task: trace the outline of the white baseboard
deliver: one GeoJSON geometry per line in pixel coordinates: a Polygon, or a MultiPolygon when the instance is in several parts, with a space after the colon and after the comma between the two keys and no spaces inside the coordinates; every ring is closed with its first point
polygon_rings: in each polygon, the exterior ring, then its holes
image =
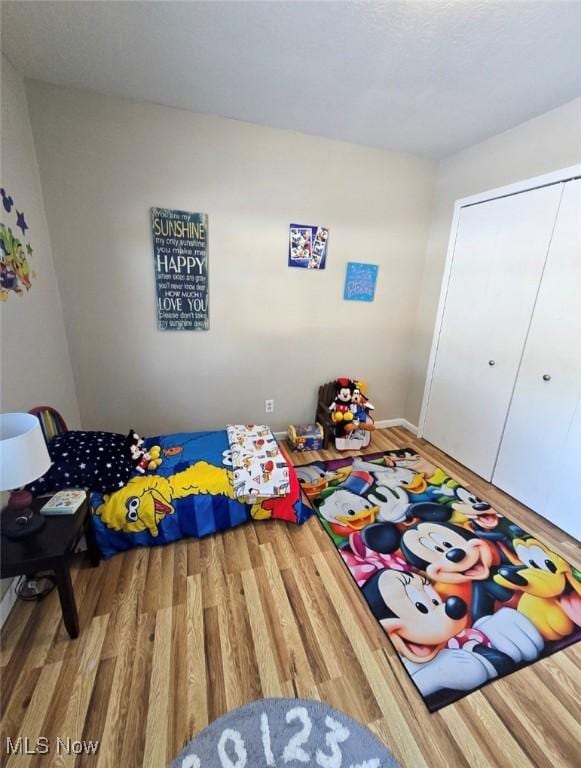
{"type": "Polygon", "coordinates": [[[409,431],[413,434],[417,436],[418,432],[418,427],[410,422],[404,417],[384,420],[379,420],[375,422],[376,428],[403,427],[409,431]]]}
{"type": "MultiPolygon", "coordinates": [[[[396,418],[384,420],[379,420],[375,421],[376,428],[404,427],[413,434],[417,436],[418,432],[418,427],[402,417],[403,418],[396,418]]],[[[274,436],[278,439],[286,439],[288,435],[287,431],[286,430],[274,432],[274,436]]]]}
{"type": "Polygon", "coordinates": [[[15,589],[18,579],[17,577],[12,579],[12,580],[0,603],[0,628],[2,627],[18,598],[16,594],[15,589]]]}

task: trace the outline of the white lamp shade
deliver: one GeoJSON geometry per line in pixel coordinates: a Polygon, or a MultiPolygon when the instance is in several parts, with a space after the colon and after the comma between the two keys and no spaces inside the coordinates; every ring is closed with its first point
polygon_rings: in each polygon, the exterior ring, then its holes
{"type": "Polygon", "coordinates": [[[24,413],[0,414],[0,491],[17,489],[39,478],[48,470],[52,463],[47,448],[39,421],[36,416],[24,413]]]}

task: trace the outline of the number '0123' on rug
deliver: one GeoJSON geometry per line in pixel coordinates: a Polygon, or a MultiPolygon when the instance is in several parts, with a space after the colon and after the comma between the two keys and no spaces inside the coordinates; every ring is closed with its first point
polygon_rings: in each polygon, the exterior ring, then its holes
{"type": "Polygon", "coordinates": [[[494,680],[577,642],[581,637],[581,573],[532,534],[523,529],[409,448],[388,452],[314,463],[296,468],[301,485],[373,613],[385,631],[430,711],[435,711],[494,680]]]}

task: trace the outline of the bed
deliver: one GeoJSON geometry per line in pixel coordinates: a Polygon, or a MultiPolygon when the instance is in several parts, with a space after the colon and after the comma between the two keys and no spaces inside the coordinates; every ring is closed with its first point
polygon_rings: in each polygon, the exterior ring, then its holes
{"type": "MultiPolygon", "coordinates": [[[[279,498],[257,499],[251,503],[243,503],[234,497],[232,462],[227,432],[222,430],[152,436],[145,439],[145,447],[159,446],[160,466],[142,473],[132,468],[130,476],[119,481],[117,490],[106,492],[90,492],[92,520],[99,548],[105,558],[134,547],[164,544],[187,537],[202,537],[255,520],[279,519],[301,525],[313,512],[303,503],[298,479],[290,461],[282,449],[289,466],[290,489],[288,495],[279,498]]],[[[49,448],[67,437],[66,425],[61,418],[54,432],[45,431],[49,448]]],[[[106,436],[125,437],[111,433],[77,433],[93,435],[99,443],[106,436]]],[[[42,425],[46,420],[46,410],[34,409],[42,425]]],[[[43,489],[37,481],[32,491],[39,492],[43,489]]]]}

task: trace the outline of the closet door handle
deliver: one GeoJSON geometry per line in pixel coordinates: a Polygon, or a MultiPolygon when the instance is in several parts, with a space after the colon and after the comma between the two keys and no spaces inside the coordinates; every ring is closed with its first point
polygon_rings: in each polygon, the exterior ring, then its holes
{"type": "Polygon", "coordinates": [[[492,359],[488,361],[488,365],[492,367],[493,366],[495,365],[495,360],[492,360],[492,359]]]}
{"type": "Polygon", "coordinates": [[[548,374],[544,374],[542,377],[543,381],[545,381],[547,382],[551,380],[551,376],[548,374]]]}

